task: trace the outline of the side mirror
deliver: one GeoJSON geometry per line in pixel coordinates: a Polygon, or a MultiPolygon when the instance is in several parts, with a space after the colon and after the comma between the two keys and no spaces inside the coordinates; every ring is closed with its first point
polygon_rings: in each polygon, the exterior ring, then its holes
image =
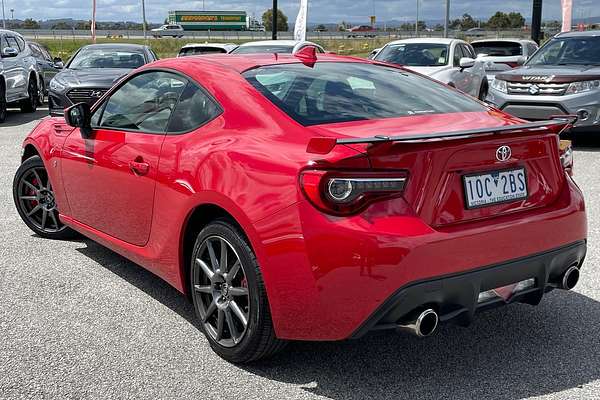
{"type": "Polygon", "coordinates": [[[53,64],[55,68],[59,69],[63,69],[64,68],[64,64],[62,59],[59,57],[55,57],[53,60],[53,64]]]}
{"type": "Polygon", "coordinates": [[[2,57],[7,58],[9,58],[18,56],[18,50],[12,47],[5,47],[2,51],[2,57]]]}
{"type": "Polygon", "coordinates": [[[517,59],[517,65],[523,65],[527,60],[528,59],[524,56],[519,56],[517,59]]]}
{"type": "Polygon", "coordinates": [[[68,125],[76,128],[80,128],[82,137],[85,138],[89,138],[92,132],[91,123],[91,111],[90,106],[86,103],[79,103],[70,107],[65,110],[65,119],[68,125]]]}
{"type": "Polygon", "coordinates": [[[475,60],[471,58],[467,57],[464,57],[460,59],[459,64],[461,70],[473,67],[475,64],[475,60]]]}

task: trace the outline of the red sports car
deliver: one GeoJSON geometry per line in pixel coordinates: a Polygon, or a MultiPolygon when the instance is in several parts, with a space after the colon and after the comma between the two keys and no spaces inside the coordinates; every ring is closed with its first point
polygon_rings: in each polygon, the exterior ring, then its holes
{"type": "Polygon", "coordinates": [[[14,201],[23,220],[39,237],[63,239],[80,232],[148,269],[191,298],[209,344],[221,357],[234,362],[247,362],[269,356],[282,348],[286,340],[337,340],[356,338],[376,329],[407,330],[419,336],[430,336],[441,321],[468,324],[479,310],[515,302],[537,304],[551,288],[571,289],[576,283],[585,254],[587,230],[583,196],[570,176],[571,152],[560,148],[559,134],[570,126],[567,120],[528,122],[509,116],[451,88],[400,67],[359,59],[316,53],[312,47],[293,55],[211,56],[169,59],[144,66],[121,81],[92,107],[80,103],[67,110],[65,117],[44,119],[24,141],[22,163],[14,179],[14,201]]]}

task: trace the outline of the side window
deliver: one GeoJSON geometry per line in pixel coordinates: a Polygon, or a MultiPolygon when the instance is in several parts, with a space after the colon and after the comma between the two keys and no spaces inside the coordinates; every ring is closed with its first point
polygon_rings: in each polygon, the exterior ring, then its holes
{"type": "Polygon", "coordinates": [[[458,67],[460,64],[460,60],[463,56],[462,52],[461,47],[460,45],[456,45],[455,47],[453,59],[453,65],[454,67],[458,67]]]}
{"type": "Polygon", "coordinates": [[[43,57],[48,61],[53,61],[53,60],[51,56],[47,50],[45,48],[41,47],[40,49],[43,57]]]}
{"type": "Polygon", "coordinates": [[[21,52],[25,50],[26,46],[24,39],[18,36],[17,35],[16,39],[18,46],[18,47],[21,52]]]}
{"type": "Polygon", "coordinates": [[[34,57],[38,58],[42,56],[42,54],[39,48],[35,45],[31,43],[29,43],[29,46],[31,50],[34,57]]]}
{"type": "Polygon", "coordinates": [[[463,53],[465,57],[469,57],[475,59],[476,57],[474,50],[473,51],[472,46],[468,45],[463,45],[463,53]]]}
{"type": "Polygon", "coordinates": [[[10,46],[18,51],[20,50],[20,49],[17,42],[15,38],[11,36],[7,36],[5,37],[9,48],[10,46]]]}
{"type": "Polygon", "coordinates": [[[222,111],[219,105],[202,89],[190,81],[182,94],[170,121],[167,134],[174,134],[187,132],[196,129],[217,117],[222,111]]]}
{"type": "Polygon", "coordinates": [[[0,45],[2,50],[7,47],[9,47],[9,45],[6,39],[6,36],[2,36],[1,39],[1,43],[0,45]]]}
{"type": "Polygon", "coordinates": [[[137,131],[149,133],[164,133],[172,113],[184,89],[188,83],[186,79],[171,73],[159,71],[155,71],[136,75],[120,87],[106,102],[103,106],[98,108],[92,118],[93,126],[112,129],[137,131]]]}

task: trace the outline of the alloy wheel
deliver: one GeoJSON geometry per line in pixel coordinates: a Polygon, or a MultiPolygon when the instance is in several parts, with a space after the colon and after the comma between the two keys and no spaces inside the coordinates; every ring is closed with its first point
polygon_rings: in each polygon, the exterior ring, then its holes
{"type": "Polygon", "coordinates": [[[225,239],[219,236],[210,236],[204,240],[195,254],[194,262],[198,268],[194,268],[193,285],[193,294],[199,307],[200,316],[206,332],[218,344],[225,347],[233,347],[242,341],[247,330],[250,313],[250,301],[247,277],[239,257],[232,245],[225,239]]]}
{"type": "Polygon", "coordinates": [[[24,216],[36,227],[44,232],[51,233],[59,232],[67,228],[59,220],[54,193],[46,171],[41,167],[34,167],[25,172],[18,183],[17,194],[18,203],[24,216]]]}

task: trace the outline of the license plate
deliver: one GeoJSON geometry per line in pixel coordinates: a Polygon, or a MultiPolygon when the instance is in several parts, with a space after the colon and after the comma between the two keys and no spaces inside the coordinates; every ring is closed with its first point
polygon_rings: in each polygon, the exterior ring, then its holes
{"type": "Polygon", "coordinates": [[[515,168],[515,169],[496,171],[467,175],[463,176],[463,181],[466,203],[466,207],[469,209],[524,199],[528,197],[527,179],[525,168],[515,168]]]}

